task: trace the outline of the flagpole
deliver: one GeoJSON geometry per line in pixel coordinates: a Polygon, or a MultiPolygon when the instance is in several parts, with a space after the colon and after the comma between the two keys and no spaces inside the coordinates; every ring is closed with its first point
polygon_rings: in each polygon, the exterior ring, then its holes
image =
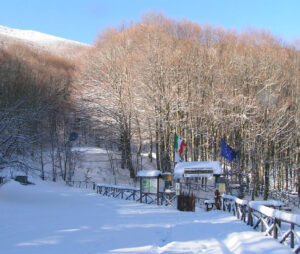
{"type": "Polygon", "coordinates": [[[173,153],[174,165],[173,173],[174,175],[174,171],[176,164],[176,156],[175,151],[176,153],[175,149],[176,151],[175,146],[175,139],[176,131],[174,135],[173,149],[173,153]]]}

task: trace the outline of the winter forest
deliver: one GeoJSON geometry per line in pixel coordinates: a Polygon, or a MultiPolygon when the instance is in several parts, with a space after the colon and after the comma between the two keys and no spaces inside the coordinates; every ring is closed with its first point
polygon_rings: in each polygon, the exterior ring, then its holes
{"type": "Polygon", "coordinates": [[[78,133],[78,138],[75,142],[82,144],[94,143],[99,146],[120,152],[120,167],[129,169],[132,179],[141,168],[141,153],[148,153],[150,160],[155,153],[157,170],[172,171],[174,164],[174,133],[178,134],[186,143],[183,157],[184,161],[204,161],[215,160],[224,161],[225,171],[230,169],[242,174],[249,175],[256,191],[263,191],[266,199],[270,189],[282,191],[295,191],[299,193],[300,163],[300,52],[294,47],[275,37],[268,32],[253,29],[241,32],[226,30],[221,27],[202,26],[186,20],[182,21],[173,20],[157,13],[147,13],[137,23],[107,29],[98,35],[93,46],[81,49],[74,47],[70,52],[57,54],[37,49],[21,43],[0,44],[0,171],[6,168],[17,168],[27,171],[36,171],[42,179],[48,178],[55,182],[59,178],[66,179],[75,163],[70,151],[70,133],[78,133]],[[221,158],[221,138],[237,151],[237,159],[230,163],[221,158]],[[51,158],[51,172],[44,172],[45,154],[51,158]],[[40,166],[34,169],[27,161],[30,157],[39,161],[40,166]]]}

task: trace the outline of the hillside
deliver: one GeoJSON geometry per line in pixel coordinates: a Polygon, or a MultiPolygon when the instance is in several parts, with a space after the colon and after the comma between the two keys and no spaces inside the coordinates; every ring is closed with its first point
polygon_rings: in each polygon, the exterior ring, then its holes
{"type": "MultiPolygon", "coordinates": [[[[127,168],[123,169],[120,166],[121,159],[119,154],[117,152],[101,148],[93,147],[74,147],[72,150],[73,155],[76,159],[75,166],[74,175],[72,179],[76,181],[84,181],[82,180],[93,181],[99,183],[119,185],[132,186],[136,185],[135,179],[130,178],[130,173],[127,168]]],[[[148,157],[144,154],[140,167],[143,169],[156,169],[156,164],[154,160],[150,162],[148,157]]]]}
{"type": "Polygon", "coordinates": [[[24,43],[28,46],[30,46],[33,48],[51,53],[57,54],[61,54],[63,53],[71,57],[75,57],[80,51],[91,46],[89,45],[75,41],[69,40],[51,35],[43,33],[37,31],[16,29],[3,26],[0,26],[0,46],[3,45],[17,43],[24,43]]]}

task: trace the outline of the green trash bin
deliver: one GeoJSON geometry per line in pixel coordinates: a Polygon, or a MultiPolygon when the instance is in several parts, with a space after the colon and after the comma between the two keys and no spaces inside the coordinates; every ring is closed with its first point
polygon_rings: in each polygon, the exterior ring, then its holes
{"type": "Polygon", "coordinates": [[[15,179],[15,181],[17,181],[22,184],[25,185],[30,184],[30,182],[28,182],[28,177],[26,176],[16,176],[15,179]]]}

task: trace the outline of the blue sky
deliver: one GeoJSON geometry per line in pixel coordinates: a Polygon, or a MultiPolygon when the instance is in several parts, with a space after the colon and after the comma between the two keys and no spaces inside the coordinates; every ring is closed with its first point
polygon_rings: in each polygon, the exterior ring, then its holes
{"type": "Polygon", "coordinates": [[[118,26],[123,22],[138,21],[140,17],[148,11],[153,11],[162,12],[168,17],[174,18],[179,20],[184,19],[194,21],[202,25],[206,25],[221,26],[225,28],[239,30],[251,28],[262,28],[268,30],[273,34],[281,37],[286,41],[292,41],[300,37],[300,0],[184,0],[105,0],[5,0],[1,0],[0,9],[0,25],[21,29],[35,30],[65,38],[91,44],[94,40],[99,32],[110,26],[118,26]]]}

